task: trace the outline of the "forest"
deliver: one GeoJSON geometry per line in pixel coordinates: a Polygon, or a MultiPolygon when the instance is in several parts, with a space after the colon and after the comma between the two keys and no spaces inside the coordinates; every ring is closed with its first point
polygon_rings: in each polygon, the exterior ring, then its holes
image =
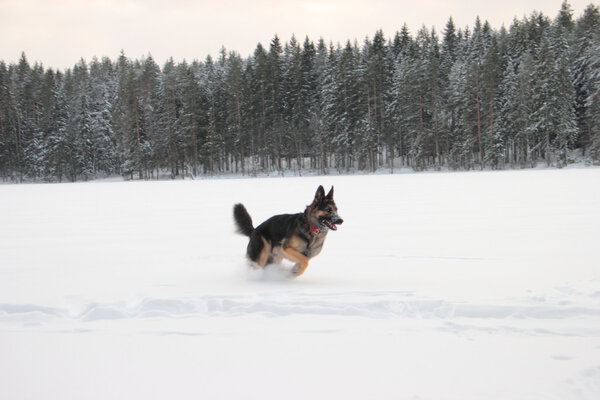
{"type": "Polygon", "coordinates": [[[160,67],[151,55],[132,60],[122,52],[115,61],[107,57],[81,60],[70,69],[45,68],[41,62],[31,63],[24,52],[17,63],[0,62],[0,180],[15,182],[49,182],[80,181],[112,176],[134,179],[180,178],[232,174],[238,175],[369,172],[407,168],[417,171],[522,168],[541,166],[563,167],[577,160],[600,163],[600,8],[592,3],[577,18],[565,0],[554,19],[537,12],[513,21],[509,27],[495,28],[478,17],[472,27],[457,27],[450,17],[441,33],[424,26],[413,34],[404,24],[391,38],[378,30],[372,37],[341,43],[292,37],[284,42],[276,35],[266,47],[259,43],[248,58],[223,48],[217,56],[188,62],[169,59],[160,67]]]}

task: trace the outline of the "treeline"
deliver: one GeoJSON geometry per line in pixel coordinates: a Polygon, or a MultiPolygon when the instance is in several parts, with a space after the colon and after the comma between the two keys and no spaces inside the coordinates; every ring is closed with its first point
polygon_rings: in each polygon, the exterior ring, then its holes
{"type": "Polygon", "coordinates": [[[6,180],[73,181],[118,174],[131,178],[149,179],[167,175],[172,177],[227,173],[251,174],[278,171],[310,169],[323,172],[408,167],[418,170],[433,168],[469,169],[535,166],[539,162],[561,167],[570,162],[569,155],[577,153],[591,160],[600,161],[600,7],[590,4],[576,21],[567,1],[553,20],[537,12],[498,30],[477,18],[472,28],[457,29],[450,18],[440,37],[434,29],[422,28],[413,36],[405,26],[388,40],[380,30],[362,42],[336,45],[293,38],[283,44],[276,35],[267,49],[260,44],[248,59],[223,49],[217,59],[176,63],[170,58],[161,69],[151,56],[135,61],[122,54],[115,62],[107,58],[81,62],[63,72],[30,64],[24,54],[16,65],[0,61],[0,177],[6,180]]]}

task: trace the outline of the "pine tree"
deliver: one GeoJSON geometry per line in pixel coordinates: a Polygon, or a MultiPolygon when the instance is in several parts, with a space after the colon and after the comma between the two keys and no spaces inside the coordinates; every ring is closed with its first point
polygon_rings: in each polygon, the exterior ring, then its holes
{"type": "Polygon", "coordinates": [[[46,169],[48,174],[60,182],[62,182],[63,177],[67,177],[68,173],[68,167],[67,162],[69,153],[68,126],[69,102],[68,104],[65,79],[58,75],[54,87],[54,92],[55,100],[53,113],[55,121],[49,133],[47,138],[46,169]]]}
{"type": "Polygon", "coordinates": [[[400,159],[401,166],[407,165],[411,162],[407,161],[409,144],[409,135],[412,131],[411,122],[413,114],[410,109],[412,103],[411,95],[415,92],[411,92],[409,88],[413,77],[413,70],[410,68],[412,64],[412,60],[406,57],[398,57],[396,61],[390,93],[390,100],[387,104],[386,114],[390,124],[392,133],[393,141],[400,159]]]}
{"type": "Polygon", "coordinates": [[[31,134],[36,130],[33,125],[34,119],[34,107],[31,68],[24,53],[23,52],[18,64],[12,71],[9,86],[10,98],[11,102],[10,107],[13,111],[14,127],[11,140],[14,153],[14,163],[15,171],[18,181],[22,182],[27,174],[28,163],[26,151],[31,141],[31,134]]]}
{"type": "Polygon", "coordinates": [[[489,46],[486,51],[482,66],[482,70],[483,122],[483,142],[484,164],[496,168],[502,167],[505,153],[505,143],[503,135],[499,132],[498,109],[499,97],[500,93],[499,88],[501,84],[502,76],[502,65],[500,49],[496,37],[492,37],[489,46]]]}
{"type": "Polygon", "coordinates": [[[161,165],[163,161],[162,156],[159,152],[159,148],[162,138],[162,128],[160,124],[160,113],[161,101],[160,96],[161,72],[159,67],[150,54],[139,62],[135,64],[135,77],[136,97],[135,101],[139,110],[138,120],[140,127],[136,127],[140,135],[140,154],[143,173],[146,178],[153,175],[156,168],[158,177],[161,165]]]}
{"type": "Polygon", "coordinates": [[[40,98],[39,102],[41,110],[40,128],[42,132],[41,165],[40,179],[49,180],[53,173],[49,169],[49,139],[56,127],[56,94],[55,89],[60,75],[50,69],[45,71],[42,86],[40,92],[40,98]]]}
{"type": "Polygon", "coordinates": [[[258,44],[254,52],[253,61],[251,70],[252,74],[250,81],[250,91],[252,94],[250,101],[250,106],[252,111],[253,129],[253,152],[256,156],[256,160],[254,170],[258,168],[265,171],[269,170],[271,164],[270,159],[273,153],[272,148],[273,146],[271,136],[267,133],[271,124],[270,114],[268,105],[269,99],[269,69],[267,53],[262,45],[258,44]]]}
{"type": "MultiPolygon", "coordinates": [[[[181,96],[176,67],[174,61],[171,57],[165,64],[163,68],[159,91],[160,104],[159,115],[159,125],[163,133],[162,138],[156,145],[158,152],[163,155],[161,165],[169,170],[172,179],[180,175],[182,167],[182,133],[180,127],[179,120],[181,112],[181,96]]],[[[209,56],[206,63],[213,65],[212,60],[209,56]]]]}
{"type": "Polygon", "coordinates": [[[318,165],[321,174],[327,174],[329,166],[329,154],[331,150],[329,144],[329,137],[326,132],[325,113],[324,86],[328,84],[330,77],[330,70],[328,65],[329,57],[329,51],[322,38],[318,41],[314,64],[315,84],[315,99],[313,105],[313,112],[310,123],[314,136],[315,147],[314,151],[317,155],[318,165]]]}
{"type": "Polygon", "coordinates": [[[449,116],[450,146],[448,155],[450,167],[455,168],[473,168],[473,149],[475,141],[475,137],[472,131],[472,97],[470,94],[470,85],[468,80],[469,74],[468,64],[464,59],[460,58],[453,64],[450,74],[450,83],[448,93],[449,116]]]}
{"type": "Polygon", "coordinates": [[[206,102],[202,95],[199,83],[194,72],[198,67],[193,65],[189,66],[185,63],[178,65],[178,79],[181,90],[181,112],[179,120],[183,162],[185,169],[190,171],[187,173],[196,176],[199,172],[199,167],[201,148],[204,141],[206,127],[203,123],[202,115],[206,108],[206,102]]]}
{"type": "Polygon", "coordinates": [[[557,17],[556,16],[555,25],[558,27],[564,32],[571,32],[575,25],[573,18],[573,12],[572,8],[568,2],[568,1],[564,0],[562,4],[561,3],[561,8],[557,17]]]}
{"type": "Polygon", "coordinates": [[[298,131],[300,135],[300,149],[299,153],[301,162],[299,166],[304,167],[303,162],[304,155],[310,155],[311,161],[310,167],[314,169],[316,165],[316,157],[319,154],[316,151],[315,139],[316,119],[318,119],[316,107],[318,100],[318,93],[317,89],[318,77],[315,68],[316,49],[313,42],[306,37],[302,48],[300,68],[299,106],[298,111],[301,117],[298,121],[298,131]]]}
{"type": "Polygon", "coordinates": [[[353,167],[356,155],[359,151],[356,147],[360,133],[364,128],[364,108],[362,102],[364,98],[360,93],[361,83],[360,77],[361,73],[358,50],[357,46],[347,42],[344,48],[341,50],[337,60],[337,64],[335,80],[335,94],[337,130],[332,142],[336,149],[336,168],[339,170],[348,170],[353,167]]]}
{"type": "Polygon", "coordinates": [[[533,148],[534,152],[534,158],[543,157],[546,161],[547,165],[551,165],[553,152],[552,144],[553,142],[552,138],[555,133],[555,127],[553,119],[553,114],[554,110],[551,103],[553,92],[552,83],[552,76],[554,73],[554,62],[549,43],[546,38],[542,43],[536,58],[536,62],[534,68],[534,74],[536,78],[533,80],[532,95],[534,107],[534,111],[530,117],[529,127],[528,125],[529,136],[533,138],[534,144],[533,148]]]}
{"type": "Polygon", "coordinates": [[[360,148],[364,151],[364,155],[367,167],[370,171],[375,171],[381,164],[379,155],[386,132],[384,131],[385,125],[384,119],[385,115],[385,103],[386,89],[390,76],[387,63],[387,48],[382,30],[376,32],[372,42],[367,40],[363,51],[364,75],[364,90],[365,99],[363,100],[367,107],[365,118],[365,131],[361,138],[361,143],[360,148]]]}
{"type": "Polygon", "coordinates": [[[538,53],[534,73],[536,77],[533,87],[533,95],[534,111],[530,117],[530,121],[528,129],[536,144],[533,148],[545,159],[547,166],[556,162],[560,165],[565,165],[567,161],[567,150],[576,137],[577,132],[576,119],[574,107],[575,101],[575,93],[571,83],[566,52],[558,45],[553,48],[550,44],[549,38],[545,37],[542,41],[542,45],[538,53]]]}
{"type": "Polygon", "coordinates": [[[497,141],[503,144],[507,161],[512,164],[523,165],[528,161],[528,142],[526,129],[528,125],[529,116],[532,112],[529,100],[531,92],[529,74],[529,67],[533,62],[528,53],[517,61],[509,60],[504,72],[499,89],[498,106],[498,117],[494,132],[497,141]]]}
{"type": "Polygon", "coordinates": [[[467,103],[469,108],[467,115],[468,120],[467,124],[471,126],[475,136],[475,145],[474,152],[477,161],[482,169],[485,165],[485,151],[484,142],[485,126],[486,90],[484,80],[484,61],[490,41],[489,32],[486,28],[488,24],[482,25],[478,16],[473,31],[473,35],[470,41],[468,54],[469,66],[469,81],[468,85],[471,90],[469,90],[470,98],[467,103]]]}
{"type": "Polygon", "coordinates": [[[283,52],[283,68],[282,83],[281,87],[282,91],[284,131],[282,135],[283,145],[283,150],[288,165],[291,165],[292,159],[296,158],[296,167],[299,171],[303,164],[301,124],[302,126],[302,102],[301,95],[303,79],[302,74],[302,50],[294,35],[289,42],[285,44],[283,52]]]}
{"type": "MultiPolygon", "coordinates": [[[[568,152],[573,146],[577,139],[578,133],[576,110],[576,94],[572,77],[568,38],[566,30],[573,26],[556,24],[551,32],[552,47],[552,51],[554,55],[554,71],[555,71],[553,83],[554,95],[552,99],[555,107],[556,134],[554,138],[553,148],[556,150],[558,159],[557,162],[558,166],[566,166],[568,162],[568,152]]],[[[566,1],[563,5],[567,5],[566,1]]]]}
{"type": "Polygon", "coordinates": [[[240,96],[241,97],[240,110],[240,119],[241,123],[240,136],[244,158],[248,160],[248,164],[246,170],[254,176],[257,174],[259,164],[258,141],[257,95],[256,90],[254,60],[251,58],[246,61],[242,72],[240,96]]]}
{"type": "MultiPolygon", "coordinates": [[[[231,141],[230,146],[227,150],[233,157],[234,161],[234,172],[246,173],[246,164],[245,159],[248,153],[246,135],[243,134],[242,110],[244,101],[244,96],[243,92],[244,80],[243,61],[239,54],[234,52],[230,52],[225,70],[226,72],[226,97],[227,119],[226,124],[231,141]]],[[[198,103],[199,112],[202,107],[202,103],[198,103]]],[[[199,127],[203,123],[199,121],[199,127]]]]}
{"type": "Polygon", "coordinates": [[[441,71],[439,41],[435,29],[432,28],[429,39],[425,42],[426,46],[422,49],[422,56],[421,67],[423,71],[423,77],[425,113],[428,134],[427,147],[427,153],[436,169],[440,169],[444,162],[443,159],[446,151],[443,147],[445,142],[445,133],[442,128],[443,124],[444,114],[442,109],[443,105],[443,84],[441,71]]]}
{"type": "Polygon", "coordinates": [[[222,54],[221,60],[215,64],[209,56],[204,65],[204,69],[207,98],[206,110],[208,119],[206,137],[202,147],[202,151],[205,171],[212,173],[221,172],[226,161],[223,153],[226,142],[226,130],[225,123],[227,119],[226,105],[224,92],[225,84],[225,61],[222,54]]]}
{"type": "Polygon", "coordinates": [[[587,84],[590,95],[586,98],[586,113],[589,126],[590,136],[590,144],[589,151],[592,158],[597,161],[600,160],[600,34],[596,33],[593,43],[590,47],[589,62],[591,73],[587,84]]]}
{"type": "Polygon", "coordinates": [[[577,20],[574,32],[575,37],[572,49],[572,56],[574,61],[572,66],[573,82],[576,99],[575,109],[579,134],[576,144],[577,147],[582,149],[584,153],[588,151],[594,135],[598,130],[597,118],[594,117],[599,113],[595,107],[594,95],[599,88],[596,73],[600,67],[597,63],[597,44],[600,39],[600,7],[590,4],[584,11],[583,15],[577,20]],[[596,126],[595,133],[593,126],[596,126]]]}
{"type": "MultiPolygon", "coordinates": [[[[324,158],[328,157],[329,153],[337,153],[337,149],[333,144],[333,138],[339,134],[340,130],[339,116],[340,114],[340,105],[337,96],[339,92],[338,83],[336,78],[337,70],[337,60],[339,51],[330,45],[320,82],[320,105],[322,125],[319,131],[322,151],[326,154],[324,158]]],[[[327,167],[330,166],[328,162],[327,167]]]]}
{"type": "Polygon", "coordinates": [[[10,79],[9,70],[4,62],[0,60],[0,176],[6,179],[10,177],[14,170],[13,163],[11,157],[12,153],[11,148],[13,148],[12,141],[14,129],[12,126],[13,114],[11,107],[11,96],[9,91],[10,79]]]}
{"type": "Polygon", "coordinates": [[[44,168],[44,143],[43,118],[44,112],[41,99],[44,73],[43,68],[40,64],[36,63],[30,70],[28,84],[25,92],[26,116],[23,135],[24,140],[23,157],[25,174],[30,178],[35,179],[39,179],[43,176],[44,168]]]}

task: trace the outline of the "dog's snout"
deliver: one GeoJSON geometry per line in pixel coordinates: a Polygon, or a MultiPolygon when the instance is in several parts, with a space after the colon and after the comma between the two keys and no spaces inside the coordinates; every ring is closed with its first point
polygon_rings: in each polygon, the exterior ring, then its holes
{"type": "Polygon", "coordinates": [[[338,225],[343,223],[345,221],[342,218],[338,217],[337,216],[334,222],[335,224],[339,224],[338,225]]]}

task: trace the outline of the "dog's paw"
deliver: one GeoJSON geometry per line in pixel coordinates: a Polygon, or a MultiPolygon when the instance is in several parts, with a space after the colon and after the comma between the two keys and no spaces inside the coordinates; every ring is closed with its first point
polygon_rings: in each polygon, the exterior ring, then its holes
{"type": "Polygon", "coordinates": [[[300,272],[300,268],[299,264],[294,264],[294,265],[289,272],[289,278],[295,278],[301,274],[300,272]]]}
{"type": "Polygon", "coordinates": [[[294,264],[294,265],[290,271],[290,276],[291,278],[295,278],[303,274],[305,271],[307,267],[307,265],[303,265],[296,263],[298,264],[294,264]]]}

